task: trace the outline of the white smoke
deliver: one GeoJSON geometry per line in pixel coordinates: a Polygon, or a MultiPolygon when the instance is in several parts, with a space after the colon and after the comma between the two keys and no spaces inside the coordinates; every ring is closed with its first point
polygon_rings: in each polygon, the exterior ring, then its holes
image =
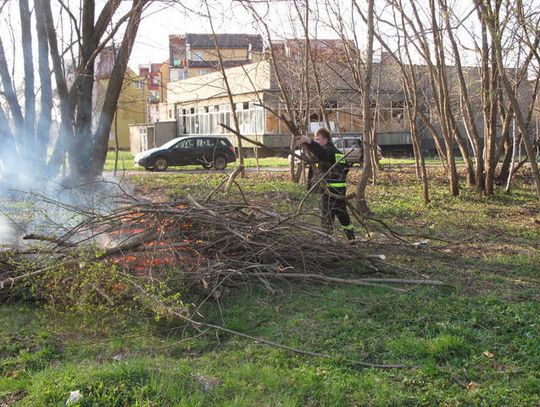
{"type": "MultiPolygon", "coordinates": [[[[118,208],[132,192],[132,188],[124,182],[109,178],[105,178],[82,184],[77,184],[68,179],[49,180],[45,178],[34,177],[16,185],[11,182],[0,188],[0,245],[4,250],[8,247],[20,247],[34,241],[23,240],[23,235],[32,234],[52,239],[65,239],[72,242],[84,240],[93,234],[88,231],[84,233],[73,234],[73,229],[77,226],[84,223],[86,219],[95,215],[106,215],[118,208]]],[[[103,243],[95,238],[97,243],[103,243]]]]}
{"type": "Polygon", "coordinates": [[[23,243],[21,238],[22,236],[22,231],[14,222],[7,218],[0,212],[0,251],[3,249],[16,247],[15,248],[21,247],[23,243]]]}

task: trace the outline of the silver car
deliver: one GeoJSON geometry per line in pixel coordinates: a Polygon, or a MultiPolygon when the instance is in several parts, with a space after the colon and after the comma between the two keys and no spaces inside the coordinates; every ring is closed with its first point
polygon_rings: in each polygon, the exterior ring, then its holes
{"type": "MultiPolygon", "coordinates": [[[[333,144],[344,154],[346,155],[346,161],[352,164],[363,164],[363,142],[361,137],[349,136],[336,136],[332,138],[333,144]]],[[[381,148],[377,145],[377,158],[380,160],[382,157],[382,153],[381,148]]]]}

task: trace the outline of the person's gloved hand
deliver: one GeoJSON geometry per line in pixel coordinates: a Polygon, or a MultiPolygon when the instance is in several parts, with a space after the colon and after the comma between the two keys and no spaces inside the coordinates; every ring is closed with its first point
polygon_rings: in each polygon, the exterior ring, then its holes
{"type": "Polygon", "coordinates": [[[303,136],[296,137],[295,140],[296,141],[296,145],[307,144],[311,143],[311,139],[305,135],[301,135],[303,136]]]}

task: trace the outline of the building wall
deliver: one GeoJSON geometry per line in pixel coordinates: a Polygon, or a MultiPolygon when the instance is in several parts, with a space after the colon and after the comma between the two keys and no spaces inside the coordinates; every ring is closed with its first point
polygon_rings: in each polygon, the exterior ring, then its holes
{"type": "Polygon", "coordinates": [[[161,66],[159,70],[161,79],[161,102],[167,102],[167,97],[168,85],[170,81],[170,70],[169,63],[170,62],[166,61],[161,66]]]}
{"type": "MultiPolygon", "coordinates": [[[[219,63],[219,58],[215,49],[192,49],[190,52],[190,58],[193,62],[199,60],[214,63],[210,66],[204,66],[198,67],[189,62],[187,69],[185,69],[188,78],[204,75],[221,70],[219,63]]],[[[262,60],[262,52],[255,52],[249,53],[247,49],[241,48],[232,48],[228,49],[219,49],[225,66],[227,62],[231,62],[233,61],[246,64],[258,62],[262,60]]]]}
{"type": "Polygon", "coordinates": [[[130,137],[130,152],[134,155],[142,151],[161,146],[167,142],[173,139],[177,136],[176,131],[176,121],[166,121],[162,122],[129,125],[130,137]]]}
{"type": "MultiPolygon", "coordinates": [[[[289,147],[291,132],[285,122],[280,119],[280,115],[287,116],[287,111],[284,104],[279,102],[279,92],[273,83],[270,66],[267,61],[238,68],[227,69],[229,82],[241,121],[241,132],[249,137],[261,137],[273,147],[289,147]],[[276,114],[257,106],[260,102],[274,110],[276,114]],[[253,111],[260,110],[260,113],[248,114],[246,110],[253,111]],[[246,71],[251,80],[247,79],[246,71]]],[[[218,121],[222,120],[232,128],[233,122],[230,116],[230,105],[221,74],[217,73],[204,77],[192,78],[172,84],[170,103],[175,102],[177,116],[179,120],[179,134],[227,134],[219,125],[218,121]],[[207,115],[215,115],[212,119],[204,120],[207,115]],[[184,121],[184,116],[190,119],[184,121]]],[[[325,99],[325,115],[330,124],[330,130],[335,133],[360,135],[363,130],[362,111],[353,90],[337,88],[334,92],[329,92],[325,99]]],[[[372,110],[376,131],[381,134],[381,141],[393,138],[403,140],[403,133],[408,132],[410,127],[404,109],[402,94],[393,92],[379,96],[377,107],[372,110]]],[[[327,125],[317,103],[313,101],[313,106],[309,113],[311,120],[309,131],[313,132],[318,128],[327,125]]],[[[235,145],[236,137],[232,136],[231,140],[235,145]]]]}
{"type": "Polygon", "coordinates": [[[142,134],[146,132],[146,127],[142,125],[136,124],[129,125],[130,146],[130,150],[133,155],[143,151],[142,138],[142,134]]]}
{"type": "Polygon", "coordinates": [[[148,105],[150,120],[148,121],[152,123],[157,122],[171,121],[175,119],[175,108],[174,104],[168,103],[161,103],[157,104],[152,104],[148,105]]]}
{"type": "MultiPolygon", "coordinates": [[[[171,69],[170,80],[181,80],[198,76],[214,72],[219,70],[217,63],[219,60],[218,54],[213,45],[214,40],[211,34],[188,34],[184,35],[169,35],[169,64],[171,69]],[[201,66],[199,62],[209,62],[208,66],[201,66]]],[[[233,61],[235,65],[242,64],[247,64],[261,61],[263,58],[262,37],[258,36],[239,34],[218,34],[217,40],[220,45],[220,51],[223,61],[230,66],[233,61]],[[228,41],[222,37],[230,36],[228,41]]]]}
{"type": "MultiPolygon", "coordinates": [[[[280,115],[288,116],[284,104],[275,104],[275,98],[263,93],[250,93],[252,94],[235,95],[234,100],[242,134],[260,141],[273,147],[289,147],[291,132],[286,123],[279,118],[280,115]],[[277,113],[277,115],[260,106],[260,101],[277,113]]],[[[236,145],[236,138],[218,124],[223,123],[234,129],[229,100],[227,97],[222,97],[177,104],[176,109],[179,128],[179,134],[229,134],[234,145],[236,145]]],[[[374,116],[374,122],[381,144],[410,144],[410,138],[403,136],[409,133],[409,124],[405,117],[403,107],[382,102],[374,116]]],[[[360,135],[363,131],[362,111],[358,106],[351,104],[342,105],[338,104],[326,111],[326,118],[330,125],[331,131],[337,134],[351,134],[360,135]]],[[[317,108],[313,108],[311,111],[312,121],[310,128],[311,133],[320,127],[329,127],[317,108]]],[[[251,143],[243,143],[249,147],[251,143]]]]}
{"type": "MultiPolygon", "coordinates": [[[[118,137],[118,145],[120,149],[126,150],[130,148],[130,136],[129,125],[135,123],[140,123],[145,121],[145,96],[146,92],[143,78],[138,77],[132,70],[127,70],[124,79],[124,83],[118,100],[117,111],[113,120],[108,144],[110,148],[115,148],[116,144],[115,137],[116,133],[118,137]]],[[[103,104],[106,90],[109,82],[108,78],[103,79],[97,79],[95,83],[96,100],[95,109],[101,111],[103,104]]]]}
{"type": "MultiPolygon", "coordinates": [[[[332,130],[341,133],[362,133],[363,127],[362,109],[357,105],[346,102],[337,101],[337,108],[333,108],[326,110],[326,120],[331,123],[332,130]]],[[[409,123],[402,105],[398,106],[389,102],[384,102],[380,101],[378,108],[373,113],[373,118],[376,131],[382,133],[399,133],[410,130],[409,123]]],[[[267,112],[266,121],[266,133],[275,134],[279,133],[290,132],[287,126],[274,114],[267,112]]],[[[318,116],[318,120],[313,119],[312,122],[317,122],[326,127],[326,122],[323,117],[318,108],[312,108],[310,112],[311,116],[318,116]]],[[[284,104],[280,104],[272,108],[279,114],[287,115],[287,111],[284,104]]]]}
{"type": "MultiPolygon", "coordinates": [[[[193,61],[219,61],[219,57],[217,51],[214,49],[196,49],[190,49],[189,59],[193,61]]],[[[248,60],[248,50],[244,48],[230,48],[228,49],[220,49],[221,56],[224,61],[235,60],[248,60]]]]}

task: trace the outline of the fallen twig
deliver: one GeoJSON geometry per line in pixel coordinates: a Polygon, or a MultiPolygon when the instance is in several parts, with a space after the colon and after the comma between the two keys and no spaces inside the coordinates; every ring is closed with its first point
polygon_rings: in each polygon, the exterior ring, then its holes
{"type": "Polygon", "coordinates": [[[291,347],[272,341],[240,332],[235,330],[229,329],[222,326],[206,322],[202,322],[194,320],[186,315],[185,309],[178,310],[175,308],[167,305],[147,292],[142,287],[137,286],[142,295],[148,300],[152,301],[154,305],[160,308],[161,312],[165,312],[173,315],[189,323],[198,328],[203,327],[209,328],[236,336],[252,340],[266,345],[298,354],[332,360],[339,360],[348,364],[367,368],[388,369],[402,369],[407,367],[400,364],[380,364],[354,360],[346,358],[338,358],[333,355],[309,351],[291,347]]]}
{"type": "Polygon", "coordinates": [[[45,241],[56,244],[58,246],[65,247],[69,247],[74,245],[61,239],[54,237],[44,236],[31,233],[27,234],[22,237],[23,240],[30,240],[45,241]]]}

